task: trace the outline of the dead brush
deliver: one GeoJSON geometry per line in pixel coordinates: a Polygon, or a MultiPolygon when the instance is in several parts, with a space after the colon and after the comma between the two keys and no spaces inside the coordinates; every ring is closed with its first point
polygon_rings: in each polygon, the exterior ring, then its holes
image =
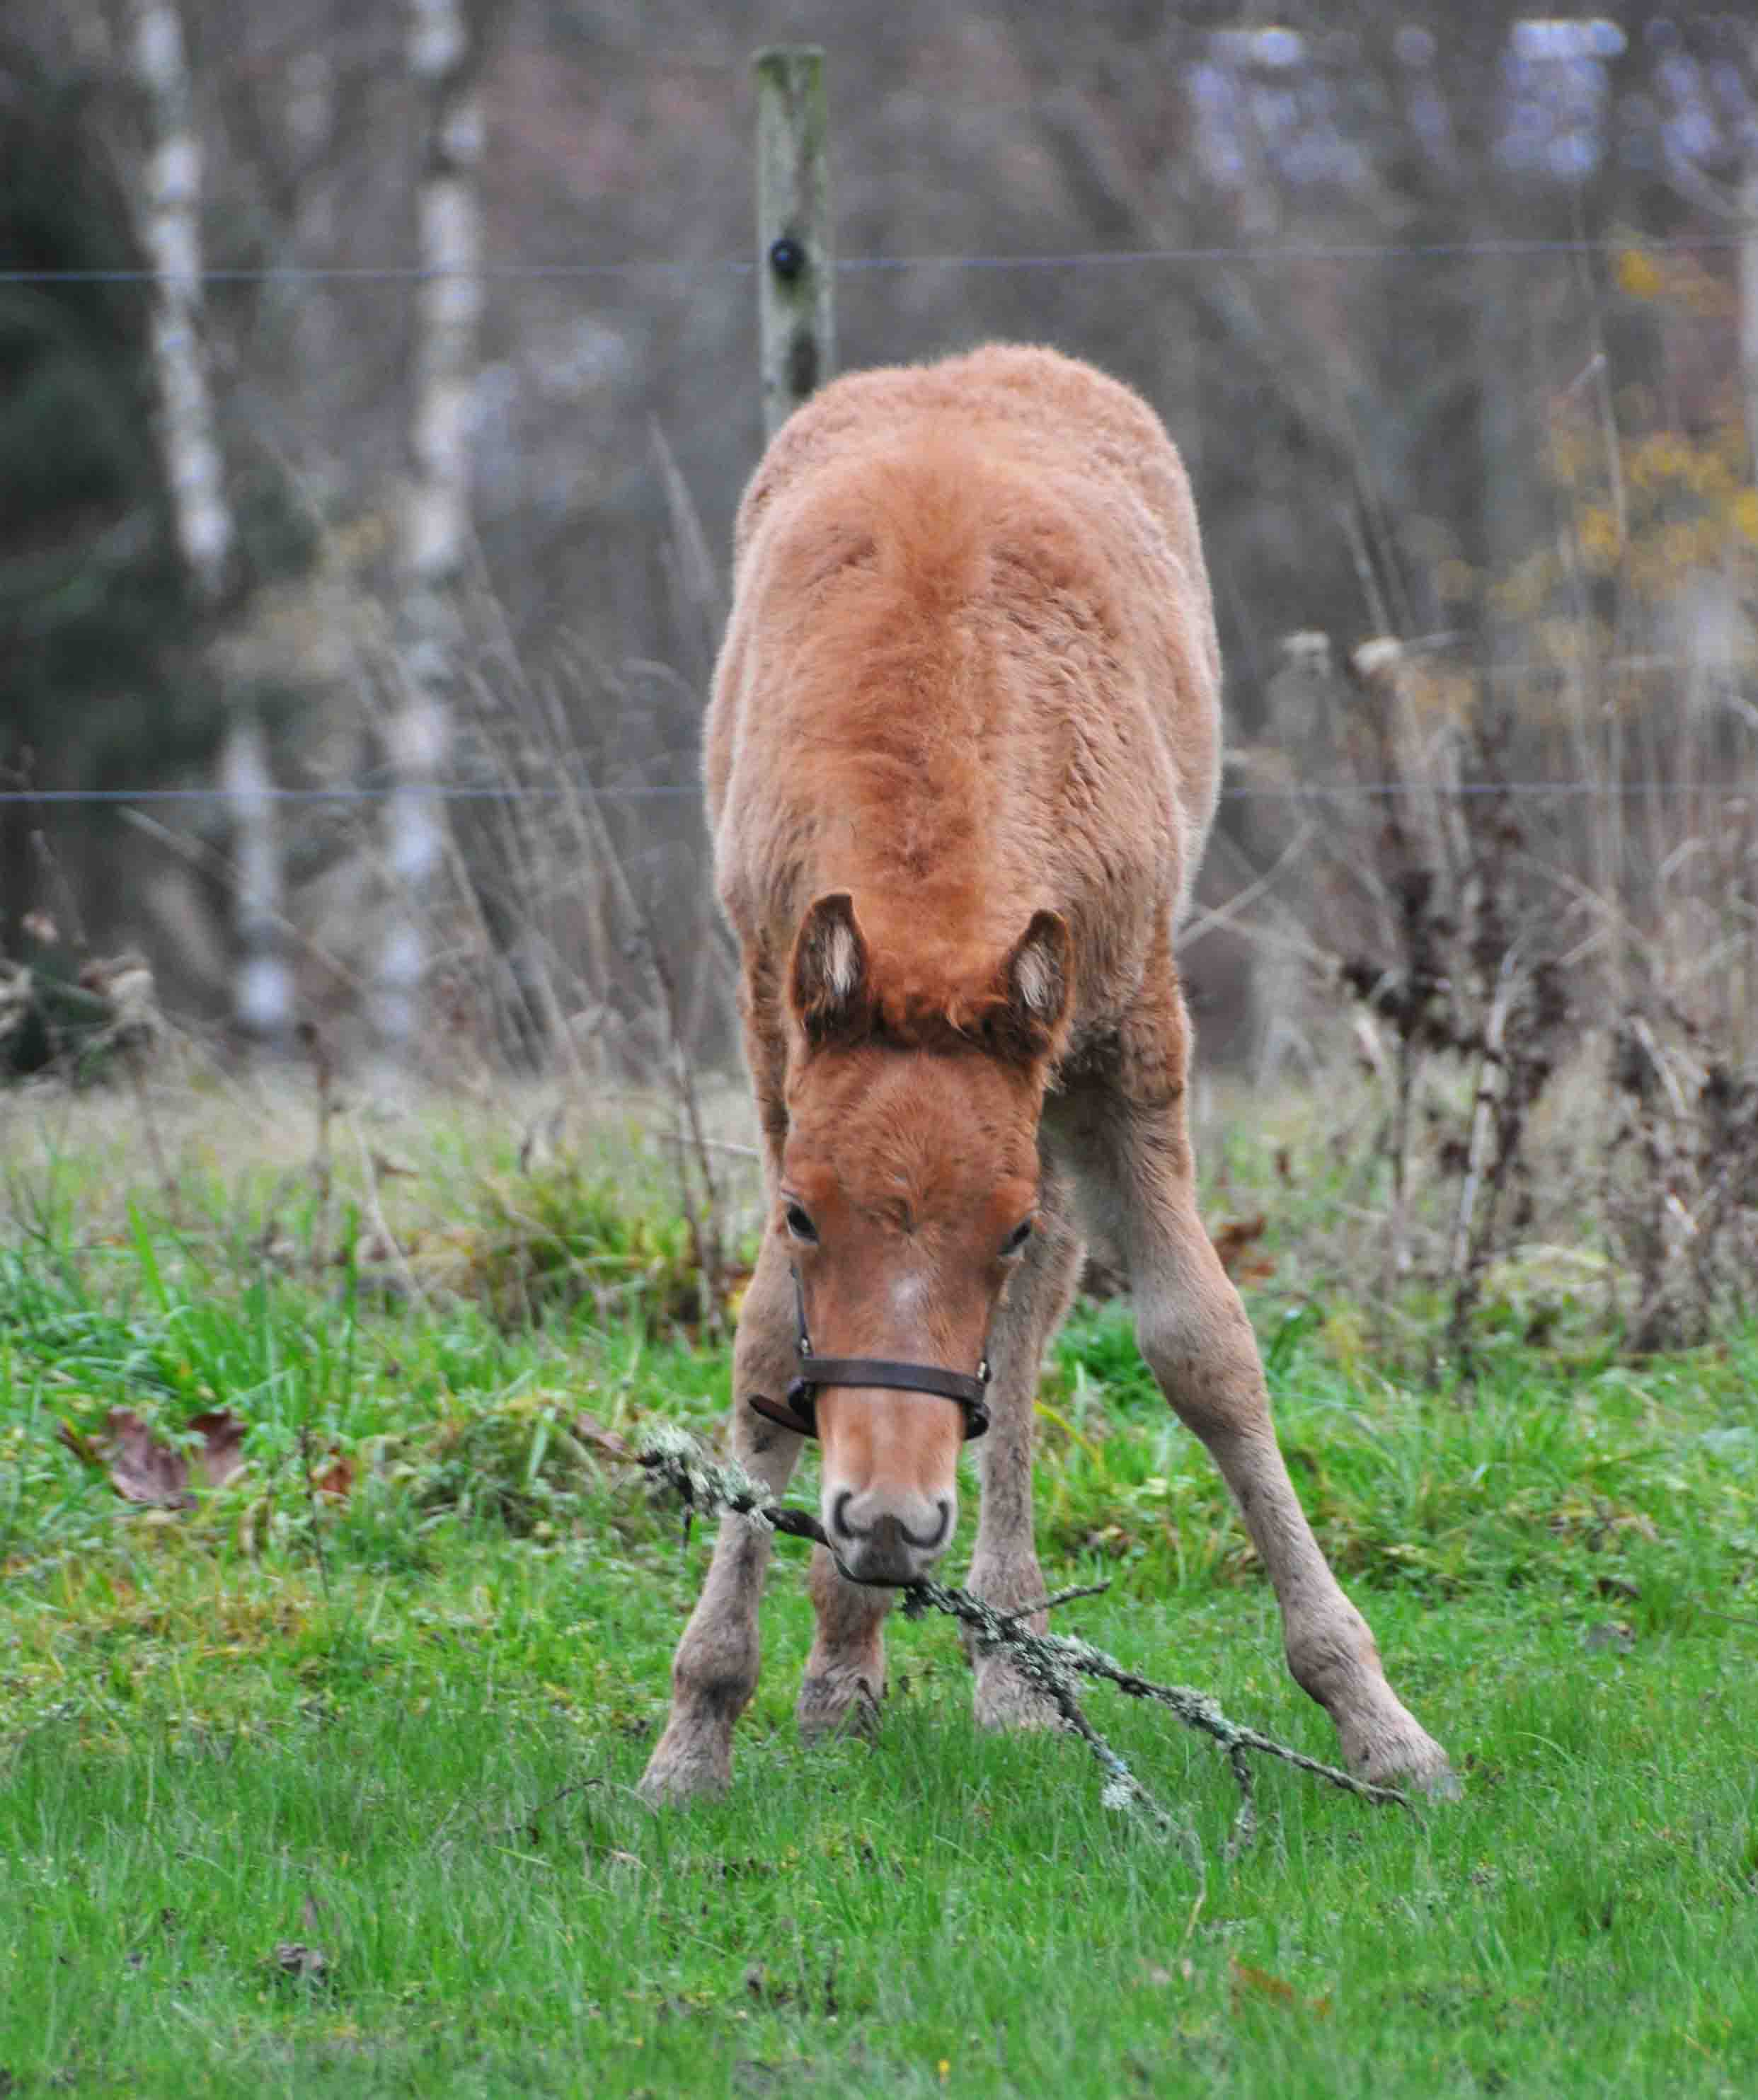
{"type": "Polygon", "coordinates": [[[1750,1308],[1758,1265],[1758,1076],[1735,1072],[1725,1061],[1702,1058],[1696,1032],[1671,1002],[1659,1001],[1649,1012],[1635,1008],[1623,1015],[1612,1035],[1609,1079],[1623,1112],[1606,1147],[1601,1203],[1609,1235],[1633,1278],[1634,1301],[1627,1331],[1628,1347],[1637,1353],[1698,1345],[1710,1338],[1725,1316],[1744,1317],[1750,1308]]]}
{"type": "Polygon", "coordinates": [[[448,1279],[461,1293],[479,1296],[498,1324],[510,1329],[528,1326],[588,1302],[601,1326],[634,1321],[653,1335],[712,1330],[721,1315],[727,1268],[707,1268],[688,1217],[570,1157],[519,1175],[484,1176],[477,1187],[472,1218],[452,1241],[448,1279]]]}
{"type": "Polygon", "coordinates": [[[1314,889],[1329,921],[1310,929],[1357,1008],[1356,1044],[1390,1096],[1373,1143],[1385,1162],[1391,1193],[1383,1241],[1382,1285],[1387,1295],[1414,1274],[1443,1282],[1450,1295],[1445,1348],[1469,1374],[1474,1319],[1488,1268],[1531,1217],[1532,1113],[1560,1063],[1572,1018],[1562,945],[1571,917],[1535,879],[1505,763],[1513,727],[1482,685],[1464,716],[1426,714],[1417,704],[1412,667],[1401,644],[1381,638],[1363,645],[1345,659],[1346,679],[1330,679],[1332,764],[1318,792],[1333,805],[1324,831],[1332,868],[1314,889]],[[1449,1223],[1433,1224],[1419,1255],[1415,1209],[1418,1185],[1457,1180],[1449,1223]]]}

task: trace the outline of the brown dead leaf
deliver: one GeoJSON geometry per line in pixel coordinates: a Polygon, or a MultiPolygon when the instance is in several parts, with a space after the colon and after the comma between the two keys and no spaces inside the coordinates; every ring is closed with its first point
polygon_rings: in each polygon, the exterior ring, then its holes
{"type": "Polygon", "coordinates": [[[1223,1222],[1211,1236],[1217,1253],[1227,1275],[1236,1283],[1267,1281],[1274,1273],[1275,1264],[1265,1256],[1248,1252],[1266,1230],[1267,1215],[1261,1212],[1251,1218],[1223,1222]]]}
{"type": "Polygon", "coordinates": [[[128,1502],[153,1507],[188,1507],[196,1500],[188,1486],[188,1467],[183,1455],[162,1442],[138,1415],[127,1410],[112,1410],[108,1418],[109,1481],[117,1494],[128,1502]]]}
{"type": "Polygon", "coordinates": [[[1235,1958],[1230,1959],[1229,1969],[1230,1988],[1235,2004],[1246,1994],[1253,1994],[1291,2007],[1299,2002],[1298,1993],[1287,1981],[1235,1958]]]}
{"type": "MultiPolygon", "coordinates": [[[[152,1508],[188,1508],[196,1499],[190,1488],[190,1465],[184,1454],[164,1441],[132,1410],[111,1410],[103,1438],[89,1438],[64,1422],[58,1426],[59,1439],[85,1463],[105,1471],[115,1492],[126,1501],[152,1508]]],[[[207,1410],[192,1418],[188,1427],[201,1435],[201,1445],[193,1456],[199,1476],[208,1487],[220,1487],[243,1469],[242,1443],[248,1425],[229,1410],[207,1410]]]]}
{"type": "Polygon", "coordinates": [[[223,1485],[244,1468],[242,1445],[249,1425],[227,1409],[205,1411],[192,1418],[188,1427],[201,1434],[203,1442],[196,1458],[208,1485],[215,1488],[223,1485]]]}
{"type": "Polygon", "coordinates": [[[1248,1996],[1257,1996],[1292,2010],[1303,2010],[1319,2018],[1327,2017],[1332,2007],[1328,1994],[1311,2001],[1305,2000],[1292,1984],[1280,1978],[1230,1957],[1229,1965],[1230,1996],[1233,2010],[1236,2012],[1248,1996]]]}
{"type": "Polygon", "coordinates": [[[334,1453],[324,1469],[311,1476],[311,1485],[316,1493],[330,1497],[338,1501],[346,1501],[351,1493],[356,1476],[356,1468],[354,1460],[346,1454],[334,1453]]]}

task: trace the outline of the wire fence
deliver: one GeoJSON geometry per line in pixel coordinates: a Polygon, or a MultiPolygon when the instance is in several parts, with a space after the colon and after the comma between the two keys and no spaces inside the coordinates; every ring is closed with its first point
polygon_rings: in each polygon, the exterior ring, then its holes
{"type": "MultiPolygon", "coordinates": [[[[1282,266],[1291,263],[1681,254],[1738,249],[1752,236],[1733,232],[1660,236],[1632,233],[1557,238],[1508,236],[1448,241],[1219,244],[1025,254],[871,255],[837,258],[833,267],[840,276],[930,269],[996,272],[1066,271],[1184,265],[1282,266]]],[[[0,809],[219,804],[235,811],[267,803],[293,805],[370,804],[413,795],[445,802],[535,802],[584,796],[600,803],[629,803],[699,799],[699,783],[604,787],[584,782],[547,785],[444,783],[417,788],[393,783],[273,788],[238,793],[215,788],[0,789],[0,809]]],[[[463,274],[413,264],[213,266],[178,280],[212,285],[416,284],[457,273],[491,280],[687,278],[719,273],[750,274],[759,267],[753,258],[647,258],[603,262],[510,262],[482,264],[463,274]]],[[[1572,780],[1227,786],[1221,801],[1347,801],[1416,796],[1510,796],[1614,800],[1682,793],[1739,797],[1750,791],[1737,784],[1682,779],[1612,782],[1572,780]]],[[[0,267],[0,285],[157,285],[167,274],[148,268],[40,269],[0,267]]],[[[1561,666],[1488,666],[1490,676],[1562,675],[1561,666]]],[[[1667,659],[1631,660],[1644,668],[1664,668],[1667,659]]]]}
{"type": "MultiPolygon", "coordinates": [[[[174,804],[223,805],[232,811],[270,805],[349,805],[413,797],[437,801],[519,803],[581,798],[597,803],[700,799],[702,791],[697,783],[621,788],[581,783],[537,786],[457,783],[255,788],[236,792],[215,788],[12,790],[0,792],[0,807],[122,806],[174,804]]],[[[1753,784],[1683,777],[1618,782],[1571,780],[1538,781],[1383,782],[1227,786],[1221,792],[1221,801],[1272,801],[1296,802],[1513,796],[1623,800],[1652,796],[1687,795],[1741,800],[1754,796],[1753,784]]]]}
{"type": "MultiPolygon", "coordinates": [[[[1221,244],[1011,254],[930,254],[835,258],[831,267],[838,276],[930,269],[996,272],[1233,264],[1277,267],[1291,263],[1683,254],[1738,249],[1752,236],[1729,232],[1659,236],[1635,234],[1568,237],[1506,236],[1438,241],[1221,244]]],[[[458,272],[418,264],[212,266],[174,276],[179,284],[263,285],[419,283],[459,274],[489,280],[677,278],[753,272],[759,266],[755,258],[660,258],[586,261],[487,262],[458,272]]],[[[158,285],[172,274],[146,267],[55,269],[0,267],[0,285],[158,285]]]]}

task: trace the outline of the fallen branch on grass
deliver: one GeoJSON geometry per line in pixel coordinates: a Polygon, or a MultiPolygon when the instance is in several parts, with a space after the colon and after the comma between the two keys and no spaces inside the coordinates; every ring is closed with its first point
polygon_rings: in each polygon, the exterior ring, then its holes
{"type": "MultiPolygon", "coordinates": [[[[1212,1697],[1190,1688],[1159,1684],[1126,1669],[1106,1653],[1079,1638],[1033,1632],[1022,1622],[1025,1615],[1097,1592],[1091,1587],[1064,1591],[1022,1612],[1001,1612],[964,1590],[923,1580],[902,1589],[903,1608],[912,1618],[931,1608],[953,1617],[971,1631],[978,1654],[1004,1652],[1023,1676],[1053,1705],[1067,1727],[1085,1740],[1107,1776],[1102,1798],[1106,1807],[1137,1808],[1164,1833],[1174,1829],[1173,1820],[1141,1783],[1126,1761],[1087,1718],[1075,1694],[1080,1675],[1102,1679],[1129,1695],[1166,1706],[1186,1726],[1209,1736],[1226,1754],[1242,1796],[1227,1847],[1235,1858],[1250,1842],[1257,1824],[1250,1754],[1274,1757],[1376,1804],[1415,1808],[1405,1793],[1362,1780],[1229,1719],[1212,1697]]],[[[770,1500],[765,1489],[735,1464],[710,1460],[694,1438],[675,1427],[660,1425],[650,1430],[638,1455],[643,1469],[674,1489],[691,1511],[735,1513],[778,1533],[829,1545],[816,1517],[770,1500]]]]}

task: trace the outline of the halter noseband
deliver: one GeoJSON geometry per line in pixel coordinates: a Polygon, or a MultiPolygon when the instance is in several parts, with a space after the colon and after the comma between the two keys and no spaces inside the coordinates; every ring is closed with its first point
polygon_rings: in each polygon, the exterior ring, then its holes
{"type": "Polygon", "coordinates": [[[986,1351],[974,1377],[934,1365],[878,1359],[819,1357],[814,1353],[806,1324],[803,1288],[797,1268],[793,1271],[797,1330],[796,1374],[788,1387],[784,1403],[779,1404],[761,1393],[748,1396],[752,1410],[780,1426],[804,1437],[817,1437],[816,1397],[820,1387],[836,1385],[918,1392],[949,1399],[960,1406],[964,1414],[965,1441],[982,1436],[991,1425],[985,1392],[992,1374],[986,1351]]]}

